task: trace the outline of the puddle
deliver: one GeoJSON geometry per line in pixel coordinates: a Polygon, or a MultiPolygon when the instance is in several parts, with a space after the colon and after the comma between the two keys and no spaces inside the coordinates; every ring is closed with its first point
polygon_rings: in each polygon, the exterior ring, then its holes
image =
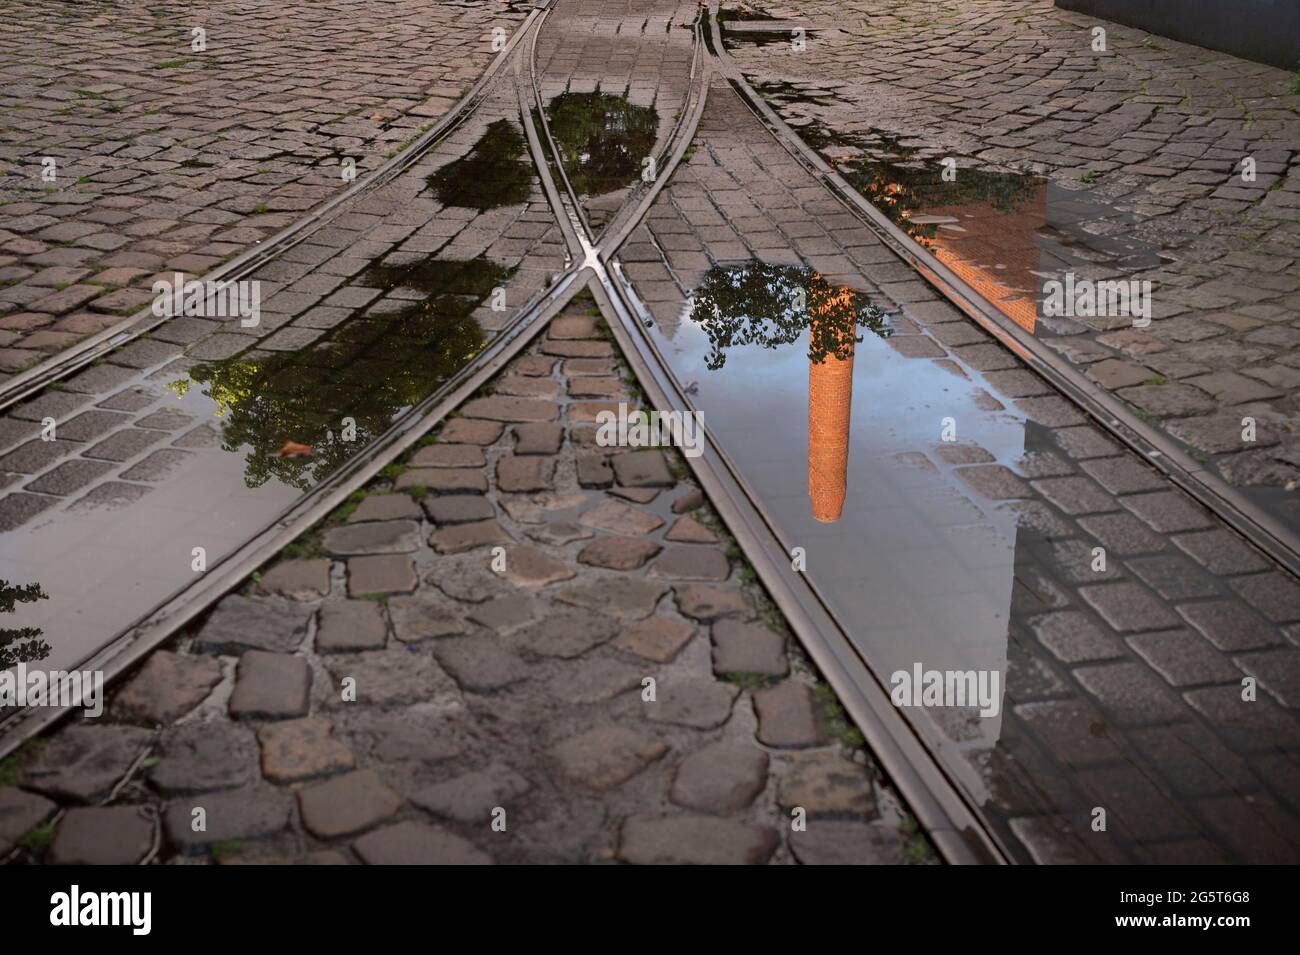
{"type": "Polygon", "coordinates": [[[492,123],[467,155],[448,164],[429,176],[427,181],[442,205],[473,208],[481,212],[502,206],[526,203],[531,193],[534,176],[531,163],[525,160],[526,145],[522,134],[510,120],[501,119],[492,123]]]}
{"type": "Polygon", "coordinates": [[[566,92],[552,99],[546,107],[546,117],[552,136],[559,148],[564,168],[576,194],[581,198],[601,196],[628,186],[641,177],[645,160],[650,156],[657,137],[658,117],[655,108],[633,105],[624,97],[599,92],[587,93],[566,92]]]}
{"type": "MultiPolygon", "coordinates": [[[[1140,218],[1118,210],[1086,190],[1071,191],[1042,177],[1022,173],[960,168],[946,179],[941,157],[921,156],[918,148],[879,130],[859,135],[832,133],[813,121],[799,125],[799,134],[869,202],[1018,325],[1036,334],[1053,333],[1041,323],[1044,282],[1070,272],[1080,276],[1107,276],[1159,267],[1162,262],[1158,247],[1134,238],[1128,231],[1140,218]]],[[[807,95],[791,84],[766,84],[761,91],[778,103],[824,103],[825,99],[807,95]]]]}
{"type": "Polygon", "coordinates": [[[509,277],[509,271],[485,258],[457,262],[426,258],[406,264],[373,267],[352,284],[389,291],[407,289],[423,297],[388,314],[363,314],[340,325],[336,332],[299,351],[266,353],[197,365],[183,378],[167,386],[178,395],[197,385],[216,406],[223,449],[245,455],[245,483],[256,488],[272,479],[304,491],[325,478],[386,430],[400,412],[422,401],[481,350],[486,337],[471,312],[509,277]],[[310,448],[310,456],[289,456],[282,452],[288,442],[310,448]],[[346,436],[343,429],[346,418],[352,419],[346,436]]]}
{"type": "MultiPolygon", "coordinates": [[[[0,578],[7,588],[38,580],[50,599],[21,603],[0,619],[0,663],[46,653],[49,668],[74,668],[197,577],[196,547],[209,569],[277,520],[311,488],[363,450],[407,409],[426,398],[480,352],[488,336],[472,314],[511,273],[485,258],[452,262],[424,257],[374,266],[351,283],[389,292],[303,349],[285,352],[259,350],[225,360],[142,373],[114,390],[114,400],[129,394],[138,417],[125,431],[138,445],[120,454],[98,453],[84,444],[64,460],[67,468],[96,468],[84,486],[58,490],[56,503],[5,534],[0,554],[0,578]],[[45,631],[22,636],[24,626],[45,631]]],[[[9,600],[0,590],[0,613],[9,600]]]]}

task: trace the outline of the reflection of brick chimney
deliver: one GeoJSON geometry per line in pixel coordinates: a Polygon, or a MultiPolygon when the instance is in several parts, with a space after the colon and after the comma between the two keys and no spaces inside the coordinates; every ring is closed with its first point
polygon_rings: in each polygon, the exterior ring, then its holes
{"type": "MultiPolygon", "coordinates": [[[[841,359],[832,352],[819,363],[810,360],[808,418],[808,489],[813,517],[820,522],[839,521],[846,495],[853,370],[853,335],[856,328],[850,323],[848,336],[840,340],[836,329],[830,330],[834,340],[844,341],[840,351],[846,354],[841,359]]],[[[852,297],[852,290],[845,288],[822,309],[815,309],[810,334],[815,334],[818,321],[816,311],[828,312],[837,304],[841,304],[845,293],[852,297]]]]}

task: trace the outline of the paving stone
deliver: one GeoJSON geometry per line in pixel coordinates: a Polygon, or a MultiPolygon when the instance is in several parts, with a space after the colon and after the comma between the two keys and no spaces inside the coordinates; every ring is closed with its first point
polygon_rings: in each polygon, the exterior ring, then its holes
{"type": "Polygon", "coordinates": [[[494,396],[472,400],[461,409],[462,417],[484,419],[493,421],[525,423],[557,420],[559,416],[559,406],[553,401],[527,397],[494,396]]]}
{"type": "Polygon", "coordinates": [[[1123,646],[1117,638],[1098,627],[1085,614],[1072,610],[1062,610],[1031,618],[1029,625],[1042,644],[1059,660],[1067,664],[1117,658],[1124,655],[1123,646]]]}
{"type": "Polygon", "coordinates": [[[50,844],[47,862],[53,865],[134,865],[142,860],[152,847],[154,839],[154,823],[136,806],[116,806],[100,808],[73,808],[59,821],[50,844]]]}
{"type": "Polygon", "coordinates": [[[394,486],[399,490],[410,488],[423,488],[429,492],[441,495],[474,494],[485,494],[488,488],[486,476],[478,470],[459,468],[413,468],[404,472],[398,478],[394,486]]]}
{"type": "Polygon", "coordinates": [[[57,804],[41,796],[23,791],[13,786],[0,787],[0,856],[5,856],[30,832],[40,825],[58,809],[57,804]]]}
{"type": "Polygon", "coordinates": [[[234,788],[256,779],[256,748],[251,731],[223,720],[205,723],[192,722],[168,729],[161,735],[159,761],[149,770],[148,777],[153,786],[166,795],[184,794],[234,788]]]}
{"type": "Polygon", "coordinates": [[[351,835],[372,827],[396,814],[403,804],[401,797],[384,783],[372,768],[351,772],[299,790],[298,795],[299,807],[304,827],[319,838],[330,838],[351,835]]]}
{"type": "Polygon", "coordinates": [[[378,554],[411,553],[419,549],[421,542],[421,529],[418,522],[411,520],[391,520],[354,524],[349,524],[328,528],[323,535],[323,544],[326,550],[336,556],[352,556],[378,554]]]}
{"type": "Polygon", "coordinates": [[[1177,609],[1179,614],[1214,645],[1221,650],[1232,652],[1263,648],[1276,645],[1283,641],[1276,627],[1235,601],[1226,600],[1186,603],[1177,609]]]}
{"type": "Polygon", "coordinates": [[[594,535],[589,529],[581,527],[571,521],[560,520],[551,522],[540,527],[530,529],[526,532],[528,536],[542,543],[554,546],[562,546],[577,540],[589,539],[594,535]]]}
{"type": "Polygon", "coordinates": [[[1202,684],[1227,682],[1240,679],[1241,674],[1231,661],[1219,653],[1199,635],[1187,630],[1174,630],[1157,633],[1142,634],[1131,637],[1128,642],[1145,661],[1171,685],[1178,687],[1202,684]]]}
{"type": "Polygon", "coordinates": [[[1300,620],[1300,586],[1294,579],[1279,572],[1274,572],[1235,578],[1231,582],[1231,586],[1247,604],[1267,618],[1279,624],[1300,620]]]}
{"type": "Polygon", "coordinates": [[[787,814],[796,807],[804,809],[810,817],[825,815],[873,817],[877,814],[874,791],[865,769],[834,752],[817,752],[803,755],[796,759],[781,779],[778,788],[778,803],[787,814]]]}
{"type": "Polygon", "coordinates": [[[1169,601],[1181,601],[1202,597],[1220,596],[1221,588],[1215,579],[1204,573],[1191,561],[1178,555],[1164,555],[1129,559],[1125,564],[1135,575],[1162,598],[1169,601]]]}
{"type": "Polygon", "coordinates": [[[355,759],[350,749],[331,735],[332,722],[318,717],[279,722],[261,727],[256,734],[261,748],[261,769],[267,779],[276,783],[290,783],[350,770],[355,766],[355,759]]]}
{"type": "Polygon", "coordinates": [[[265,592],[297,600],[311,600],[328,595],[330,588],[330,576],[331,562],[326,558],[321,559],[287,560],[279,562],[263,575],[258,583],[259,589],[265,592]]]}
{"type": "Polygon", "coordinates": [[[805,684],[788,679],[773,687],[754,693],[754,705],[758,720],[757,738],[765,745],[780,748],[806,747],[820,745],[826,741],[826,735],[818,716],[811,689],[805,684]]]}
{"type": "Polygon", "coordinates": [[[548,689],[553,697],[571,704],[586,704],[603,702],[635,688],[641,687],[645,672],[643,667],[634,667],[620,661],[606,658],[587,659],[560,672],[549,682],[548,689]]]}
{"type": "Polygon", "coordinates": [[[719,540],[714,532],[690,516],[682,516],[675,522],[665,534],[665,539],[669,541],[687,543],[715,543],[719,540]]]}
{"type": "Polygon", "coordinates": [[[375,602],[363,600],[343,600],[324,604],[321,608],[315,643],[317,653],[349,652],[384,649],[387,639],[387,624],[381,607],[375,602]]]}
{"type": "Polygon", "coordinates": [[[1238,685],[1191,690],[1185,693],[1184,698],[1204,716],[1214,728],[1216,734],[1235,749],[1246,752],[1293,748],[1300,743],[1300,730],[1292,715],[1273,704],[1266,695],[1260,694],[1254,702],[1242,700],[1242,687],[1238,685]]]}
{"type": "Polygon", "coordinates": [[[99,801],[108,795],[153,740],[152,733],[146,729],[125,726],[81,724],[69,726],[55,733],[33,760],[24,767],[22,782],[24,787],[58,800],[88,803],[99,801]]]}
{"type": "Polygon", "coordinates": [[[444,601],[426,592],[419,592],[410,596],[390,599],[387,605],[396,638],[403,643],[412,644],[427,640],[457,635],[465,632],[466,626],[459,616],[457,610],[444,601]]]}
{"type": "Polygon", "coordinates": [[[173,723],[203,701],[223,677],[220,662],[211,657],[179,653],[160,649],[154,651],[114,699],[113,712],[116,717],[131,722],[140,722],[152,725],[165,725],[173,723]]]}
{"type": "Polygon", "coordinates": [[[1100,700],[1105,710],[1113,720],[1128,724],[1137,724],[1172,721],[1185,717],[1185,711],[1179,700],[1147,669],[1133,663],[1111,663],[1077,668],[1073,674],[1085,688],[1100,700]]]}
{"type": "Polygon", "coordinates": [[[412,652],[408,648],[371,651],[327,658],[326,666],[334,680],[335,691],[329,699],[331,704],[346,709],[354,704],[343,699],[339,690],[349,678],[354,682],[356,702],[378,707],[384,707],[422,702],[436,702],[442,705],[454,705],[459,698],[452,681],[429,654],[412,652]]]}
{"type": "Polygon", "coordinates": [[[711,631],[713,646],[713,671],[719,675],[738,673],[783,676],[789,672],[789,666],[785,651],[785,637],[764,625],[724,619],[713,624],[711,631]]]}
{"type": "Polygon", "coordinates": [[[249,649],[240,659],[235,686],[229,701],[229,714],[235,718],[253,718],[280,719],[304,716],[308,711],[312,676],[306,660],[300,657],[249,649]]]}
{"type": "Polygon", "coordinates": [[[249,841],[273,836],[288,826],[292,798],[289,793],[262,782],[257,782],[239,789],[176,798],[168,803],[163,819],[164,830],[170,842],[184,852],[191,853],[215,845],[249,841]],[[196,809],[203,809],[202,819],[206,828],[195,832],[196,809]]]}
{"type": "Polygon", "coordinates": [[[493,519],[497,516],[493,505],[486,497],[462,495],[429,496],[422,499],[421,504],[430,519],[438,526],[479,522],[493,519]]]}
{"type": "Polygon", "coordinates": [[[493,810],[498,807],[505,808],[508,814],[517,805],[516,801],[533,787],[525,778],[504,764],[495,764],[485,769],[464,774],[446,781],[426,786],[418,790],[410,799],[414,804],[431,813],[467,824],[485,825],[491,822],[493,810]]]}
{"type": "Polygon", "coordinates": [[[1217,529],[1209,531],[1184,534],[1173,537],[1174,544],[1213,574],[1220,575],[1231,575],[1258,572],[1269,568],[1269,563],[1261,554],[1230,531],[1217,529]]]}
{"type": "Polygon", "coordinates": [[[560,424],[548,422],[516,425],[513,430],[516,438],[514,453],[518,455],[553,455],[559,452],[563,442],[564,428],[560,424]]]}
{"type": "Polygon", "coordinates": [[[438,661],[464,691],[476,693],[492,693],[526,680],[530,675],[528,667],[512,652],[491,639],[472,637],[439,641],[433,649],[438,661]]]}
{"type": "Polygon", "coordinates": [[[95,511],[107,511],[132,505],[153,489],[146,486],[115,481],[110,481],[99,485],[70,506],[69,511],[80,513],[95,511]]]}
{"type": "Polygon", "coordinates": [[[261,650],[280,653],[291,652],[303,643],[313,609],[296,603],[266,599],[252,599],[235,594],[223,598],[201,628],[196,638],[196,650],[235,655],[251,650],[261,650]]]}
{"type": "MultiPolygon", "coordinates": [[[[407,494],[370,494],[362,501],[347,519],[350,524],[375,521],[380,522],[407,520],[416,521],[420,520],[421,514],[420,506],[407,494]]],[[[437,500],[440,498],[426,498],[426,500],[437,500]]]]}
{"type": "MultiPolygon", "coordinates": [[[[1241,655],[1233,658],[1237,665],[1248,674],[1257,678],[1259,684],[1283,706],[1293,708],[1300,707],[1300,651],[1293,648],[1241,655]]],[[[1233,677],[1224,677],[1225,681],[1233,677]]]]}
{"type": "Polygon", "coordinates": [[[740,691],[734,684],[702,679],[664,679],[658,681],[656,701],[644,703],[645,716],[649,721],[699,729],[711,729],[721,725],[729,718],[736,698],[740,691]]]}
{"type": "Polygon", "coordinates": [[[664,521],[657,516],[612,500],[605,499],[579,517],[579,525],[614,534],[633,536],[649,534],[663,525],[664,521]]]}
{"type": "Polygon", "coordinates": [[[128,428],[114,434],[83,452],[85,457],[116,462],[124,462],[143,452],[152,445],[166,437],[166,433],[158,431],[128,428]]]}
{"type": "Polygon", "coordinates": [[[669,468],[664,453],[658,450],[642,450],[629,452],[612,456],[611,463],[618,483],[626,487],[671,487],[677,483],[669,468]]]}
{"type": "Polygon", "coordinates": [[[766,753],[755,747],[738,746],[730,743],[714,743],[684,759],[676,771],[670,794],[671,801],[682,807],[715,814],[731,814],[749,806],[765,788],[769,761],[766,753]]]}
{"type": "Polygon", "coordinates": [[[97,480],[113,468],[108,462],[100,462],[81,459],[73,459],[62,463],[25,486],[30,491],[61,496],[69,495],[83,488],[97,480]]]}
{"type": "Polygon", "coordinates": [[[1085,602],[1094,609],[1111,628],[1122,633],[1169,629],[1178,626],[1178,619],[1170,608],[1136,584],[1121,582],[1083,587],[1078,592],[1085,602]]]}
{"type": "Polygon", "coordinates": [[[1080,477],[1063,477],[1034,480],[1030,482],[1031,486],[1052,504],[1068,515],[1074,516],[1114,511],[1119,510],[1117,500],[1089,479],[1080,477]]]}
{"type": "Polygon", "coordinates": [[[672,505],[672,513],[677,514],[685,514],[703,506],[705,502],[702,492],[697,488],[689,487],[675,499],[672,505]]]}
{"type": "Polygon", "coordinates": [[[538,548],[526,545],[517,545],[507,550],[504,576],[517,587],[543,587],[557,582],[574,578],[577,574],[563,561],[557,560],[538,548]]]}
{"type": "Polygon", "coordinates": [[[608,456],[604,454],[581,454],[576,457],[577,479],[580,486],[586,488],[608,488],[614,483],[614,473],[608,462],[608,456]]]}
{"type": "Polygon", "coordinates": [[[498,634],[503,634],[538,619],[545,611],[545,607],[532,598],[521,596],[492,599],[476,606],[468,613],[469,620],[498,634]]]}
{"type": "Polygon", "coordinates": [[[957,468],[953,473],[980,496],[990,500],[1020,499],[1032,497],[1032,493],[1027,485],[1008,468],[1002,465],[980,465],[957,468]]]}
{"type": "Polygon", "coordinates": [[[438,434],[441,443],[460,443],[484,446],[496,443],[505,428],[502,424],[492,421],[458,417],[447,422],[438,434]]]}
{"type": "Polygon", "coordinates": [[[514,543],[511,538],[494,519],[476,522],[456,524],[439,528],[430,535],[430,542],[440,554],[458,554],[483,547],[505,546],[514,543]]]}
{"type": "Polygon", "coordinates": [[[1212,523],[1206,511],[1178,491],[1163,491],[1154,493],[1129,495],[1119,500],[1122,506],[1134,514],[1156,531],[1162,533],[1174,533],[1209,528],[1212,523]]]}
{"type": "Polygon", "coordinates": [[[449,444],[432,445],[420,448],[411,459],[410,464],[413,468],[482,468],[487,462],[480,447],[468,444],[449,444]]]}
{"type": "Polygon", "coordinates": [[[617,855],[621,861],[632,864],[758,865],[768,861],[780,843],[775,830],[712,817],[671,816],[662,818],[632,817],[625,821],[622,827],[617,855]]]}
{"type": "Polygon", "coordinates": [[[500,491],[510,493],[527,493],[549,490],[553,484],[554,460],[548,457],[522,457],[508,456],[498,459],[496,473],[497,485],[500,491]]]}
{"type": "Polygon", "coordinates": [[[606,791],[621,785],[666,754],[669,748],[661,741],[618,726],[603,726],[583,732],[556,745],[550,752],[563,774],[572,780],[596,791],[606,791]]]}
{"type": "Polygon", "coordinates": [[[612,639],[620,629],[616,620],[603,614],[586,612],[560,612],[552,614],[521,632],[519,642],[531,652],[542,656],[573,659],[612,639]]]}
{"type": "Polygon", "coordinates": [[[1120,557],[1158,551],[1166,548],[1165,538],[1153,532],[1133,515],[1126,513],[1113,513],[1079,518],[1079,525],[1102,545],[1110,556],[1120,557]]]}
{"type": "Polygon", "coordinates": [[[407,593],[414,591],[418,585],[418,579],[411,559],[404,555],[378,555],[348,558],[347,563],[348,596],[356,598],[372,595],[407,593]]]}
{"type": "Polygon", "coordinates": [[[353,849],[367,865],[492,865],[492,857],[461,837],[444,829],[408,820],[367,833],[353,843],[353,849]]]}
{"type": "Polygon", "coordinates": [[[650,576],[676,579],[722,581],[730,577],[730,563],[723,551],[717,548],[694,545],[676,545],[668,548],[654,561],[649,570],[650,576]]]}
{"type": "Polygon", "coordinates": [[[797,862],[804,865],[900,865],[906,861],[896,834],[892,829],[874,825],[830,819],[809,820],[806,830],[791,832],[790,849],[797,862]]]}
{"type": "Polygon", "coordinates": [[[1135,458],[1126,456],[1122,457],[1091,459],[1081,463],[1081,468],[1104,488],[1113,494],[1127,494],[1136,492],[1162,489],[1167,482],[1158,473],[1135,458]]]}
{"type": "Polygon", "coordinates": [[[585,546],[578,554],[578,562],[588,565],[623,571],[633,570],[641,566],[660,551],[660,545],[654,541],[636,537],[611,536],[599,539],[585,546]]]}
{"type": "Polygon", "coordinates": [[[682,614],[693,619],[704,621],[710,621],[729,616],[745,616],[753,611],[744,593],[738,588],[703,585],[678,585],[673,588],[678,608],[682,614]]]}

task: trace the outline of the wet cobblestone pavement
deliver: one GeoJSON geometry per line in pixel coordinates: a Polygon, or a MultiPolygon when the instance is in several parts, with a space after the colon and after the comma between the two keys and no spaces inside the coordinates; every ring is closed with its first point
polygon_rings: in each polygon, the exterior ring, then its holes
{"type": "Polygon", "coordinates": [[[512,32],[525,15],[515,3],[436,4],[413,0],[379,3],[153,3],[131,7],[99,2],[78,4],[73,18],[66,4],[35,1],[0,27],[0,201],[0,381],[147,306],[156,274],[202,274],[268,238],[349,185],[341,176],[341,159],[352,158],[359,179],[441,117],[478,77],[492,56],[492,28],[512,32]],[[206,50],[192,50],[194,28],[205,30],[206,50]],[[43,179],[46,157],[55,161],[54,182],[43,179]]]}
{"type": "MultiPolygon", "coordinates": [[[[43,585],[51,599],[21,603],[7,625],[43,627],[47,647],[0,642],[4,662],[69,668],[195,581],[192,547],[213,567],[372,451],[377,474],[113,684],[104,716],[68,720],[0,760],[0,857],[16,863],[929,863],[939,858],[867,740],[916,733],[950,789],[1010,861],[1046,863],[1294,862],[1300,855],[1300,583],[941,297],[752,112],[696,44],[695,4],[558,0],[504,63],[464,122],[390,181],[349,200],[251,275],[263,287],[260,325],[179,315],[0,415],[0,579],[43,585]],[[818,649],[747,539],[710,461],[598,442],[597,415],[650,404],[633,371],[660,361],[778,546],[887,697],[897,673],[961,671],[994,678],[989,706],[899,705],[882,725],[855,722],[812,660],[818,649]],[[557,313],[408,451],[388,453],[384,435],[461,369],[481,361],[553,296],[557,313]],[[613,291],[621,275],[649,321],[629,329],[613,291]],[[700,124],[676,169],[677,130],[700,124]]],[[[1287,515],[1292,467],[1295,155],[1300,143],[1282,73],[1113,26],[1101,67],[1086,48],[1088,18],[987,2],[852,1],[768,6],[760,12],[810,27],[804,52],[792,53],[789,33],[723,13],[727,49],[770,103],[856,187],[1014,319],[1174,434],[1256,414],[1264,447],[1195,444],[1222,473],[1287,515]],[[1156,281],[1154,323],[1144,331],[1042,317],[1038,279],[1088,266],[1156,281]],[[925,168],[956,155],[964,200],[950,202],[925,168]],[[1235,192],[1227,152],[1258,158],[1258,189],[1235,192]]],[[[256,243],[338,190],[329,165],[345,145],[381,158],[451,104],[434,86],[481,76],[490,25],[521,23],[522,4],[401,4],[385,18],[340,16],[334,64],[354,64],[384,121],[320,117],[356,100],[348,76],[299,103],[293,75],[245,110],[259,136],[302,138],[278,157],[276,187],[304,204],[251,212],[247,176],[203,180],[159,198],[223,214],[165,215],[150,192],[162,167],[91,192],[90,207],[122,209],[141,234],[114,248],[151,254],[134,283],[222,236],[256,243]],[[184,233],[183,220],[211,227],[184,249],[144,248],[184,233]],[[137,182],[148,205],[106,204],[137,182]]],[[[0,236],[19,271],[54,245],[41,224],[0,236]]],[[[199,158],[251,140],[231,125],[186,141],[199,158]]],[[[27,214],[97,221],[56,192],[27,214]]],[[[27,85],[52,80],[21,57],[9,67],[0,29],[0,66],[27,85]]],[[[93,154],[96,133],[51,116],[50,129],[93,154]]],[[[131,116],[160,94],[151,81],[123,100],[131,116]]],[[[32,275],[0,291],[20,315],[32,275]]],[[[152,160],[106,148],[118,170],[152,160]]],[[[205,96],[232,97],[217,68],[205,96]]],[[[277,24],[327,15],[294,6],[277,24]]]]}
{"type": "MultiPolygon", "coordinates": [[[[995,722],[961,710],[925,710],[918,718],[942,749],[980,802],[1039,861],[1294,860],[1300,849],[1291,772],[1298,735],[1294,712],[1300,586],[1131,453],[1127,453],[1004,349],[944,302],[802,169],[719,80],[712,89],[694,152],[621,254],[626,270],[647,298],[675,374],[690,382],[713,433],[777,516],[788,544],[806,549],[812,584],[829,599],[879,675],[912,669],[996,669],[1006,673],[1006,712],[995,722]],[[716,269],[753,260],[808,267],[831,289],[850,286],[890,313],[884,339],[866,333],[849,366],[852,394],[817,391],[823,372],[798,336],[786,362],[755,345],[710,364],[711,327],[730,318],[722,295],[690,308],[716,269]],[[853,402],[843,419],[838,469],[817,470],[816,453],[830,441],[814,430],[837,419],[836,404],[853,402]],[[1110,833],[1088,832],[1088,810],[1110,806],[1110,833]],[[1256,703],[1240,700],[1241,678],[1249,673],[1267,690],[1256,703]],[[795,449],[807,449],[808,468],[790,462],[795,449]],[[941,438],[950,417],[957,441],[941,438]],[[839,498],[828,514],[821,498],[839,498]]],[[[741,301],[738,314],[759,314],[762,303],[741,301]]]]}
{"type": "Polygon", "coordinates": [[[1065,317],[1037,322],[1046,345],[1083,370],[1094,386],[1118,395],[1144,420],[1165,430],[1231,484],[1246,489],[1293,527],[1300,523],[1295,489],[1300,479],[1300,277],[1295,273],[1300,236],[1300,97],[1291,73],[1054,8],[1049,0],[1010,5],[990,0],[842,0],[759,5],[765,13],[810,27],[805,51],[794,53],[790,42],[755,45],[736,34],[729,53],[787,121],[804,132],[831,131],[809,139],[850,178],[863,157],[897,162],[880,183],[899,182],[914,168],[953,157],[961,171],[1012,171],[1042,175],[1055,185],[1023,205],[1016,215],[982,218],[983,200],[898,201],[914,214],[975,231],[965,239],[939,225],[940,240],[971,273],[1006,296],[1042,300],[1042,281],[1063,270],[1046,251],[1065,232],[1082,257],[1069,268],[1081,279],[1151,281],[1152,324],[1136,329],[1128,317],[1065,317]],[[1242,416],[1257,420],[1256,440],[1242,440],[1242,416]],[[1091,50],[1096,25],[1106,28],[1106,51],[1091,50]],[[1254,177],[1243,179],[1245,158],[1253,159],[1254,177]]]}
{"type": "Polygon", "coordinates": [[[149,855],[165,861],[429,863],[541,862],[888,863],[932,858],[838,709],[745,569],[680,460],[656,450],[607,453],[595,446],[594,412],[608,400],[637,401],[588,301],[570,306],[535,345],[391,474],[368,487],[238,593],[225,598],[192,634],[156,654],[119,690],[106,720],[71,726],[17,759],[23,790],[0,789],[0,852],[61,807],[45,859],[52,862],[132,863],[149,855]],[[793,834],[786,820],[793,805],[808,810],[807,830],[793,834]],[[207,811],[206,832],[190,830],[195,807],[207,811]],[[492,570],[495,548],[502,548],[504,572],[492,570]],[[492,831],[493,812],[503,812],[504,832],[492,831]],[[654,702],[645,701],[645,680],[654,680],[654,702]]]}

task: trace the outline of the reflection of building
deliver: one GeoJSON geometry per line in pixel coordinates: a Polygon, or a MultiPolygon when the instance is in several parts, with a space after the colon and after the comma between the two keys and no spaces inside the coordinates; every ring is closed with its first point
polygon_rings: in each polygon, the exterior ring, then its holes
{"type": "Polygon", "coordinates": [[[986,203],[970,203],[925,209],[926,217],[953,217],[956,222],[939,225],[930,244],[931,251],[945,265],[1000,311],[1031,333],[1035,327],[1039,282],[1035,273],[1040,267],[1040,250],[1034,238],[1046,222],[1046,188],[1040,184],[1034,191],[1032,199],[1013,211],[1001,211],[986,203]]]}
{"type": "MultiPolygon", "coordinates": [[[[839,521],[846,495],[854,359],[852,325],[850,335],[820,361],[810,357],[809,370],[808,434],[808,490],[813,518],[821,522],[839,521]]],[[[818,313],[829,316],[830,309],[855,293],[846,286],[824,306],[814,306],[809,336],[817,336],[819,330],[835,334],[835,329],[820,329],[818,313]]]]}

